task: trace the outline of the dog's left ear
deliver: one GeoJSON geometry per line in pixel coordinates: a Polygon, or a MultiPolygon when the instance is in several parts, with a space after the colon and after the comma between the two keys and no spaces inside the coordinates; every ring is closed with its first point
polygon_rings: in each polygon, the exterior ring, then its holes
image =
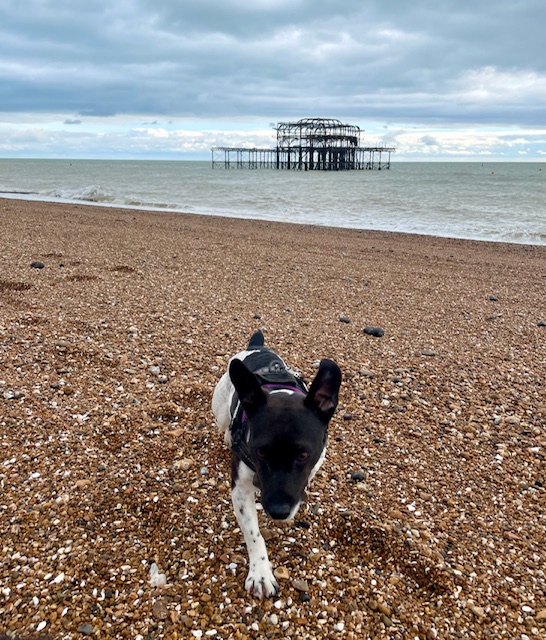
{"type": "Polygon", "coordinates": [[[315,378],[312,383],[304,402],[309,409],[314,410],[325,423],[329,421],[333,415],[338,403],[338,395],[342,377],[340,369],[333,360],[323,359],[320,363],[319,370],[315,378]]]}
{"type": "Polygon", "coordinates": [[[229,375],[237,393],[239,400],[248,414],[250,414],[267,401],[258,380],[254,374],[246,367],[242,361],[235,358],[230,362],[229,369],[229,375]]]}

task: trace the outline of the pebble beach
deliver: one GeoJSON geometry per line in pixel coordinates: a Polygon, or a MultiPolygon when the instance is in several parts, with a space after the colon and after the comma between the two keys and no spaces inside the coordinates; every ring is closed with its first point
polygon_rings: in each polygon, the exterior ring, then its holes
{"type": "Polygon", "coordinates": [[[69,204],[0,199],[0,633],[10,638],[130,638],[136,640],[191,638],[398,639],[507,638],[546,638],[546,246],[507,244],[69,204]],[[259,515],[281,591],[277,597],[259,602],[244,591],[248,556],[230,504],[230,454],[214,424],[209,401],[231,355],[245,347],[253,330],[263,329],[267,344],[310,381],[321,357],[335,359],[344,374],[339,407],[330,425],[327,456],[295,521],[280,526],[259,515]]]}

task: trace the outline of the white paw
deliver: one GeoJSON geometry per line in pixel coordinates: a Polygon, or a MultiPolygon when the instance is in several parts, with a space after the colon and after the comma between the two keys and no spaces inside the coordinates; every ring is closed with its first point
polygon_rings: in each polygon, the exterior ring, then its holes
{"type": "Polygon", "coordinates": [[[247,592],[260,599],[275,596],[279,591],[279,586],[268,563],[264,563],[249,571],[245,584],[245,588],[247,592]]]}

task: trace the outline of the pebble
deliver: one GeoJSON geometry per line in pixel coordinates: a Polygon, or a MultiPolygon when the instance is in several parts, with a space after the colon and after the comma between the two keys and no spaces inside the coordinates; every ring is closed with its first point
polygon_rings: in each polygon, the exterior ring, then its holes
{"type": "Polygon", "coordinates": [[[543,609],[537,613],[535,618],[537,622],[546,622],[546,609],[543,609]]]}
{"type": "Polygon", "coordinates": [[[363,329],[364,333],[371,336],[378,337],[383,337],[385,333],[383,329],[379,327],[374,327],[368,326],[363,329]]]}
{"type": "Polygon", "coordinates": [[[3,394],[4,399],[9,400],[13,399],[15,400],[20,399],[24,397],[24,393],[21,391],[8,391],[3,394]]]}
{"type": "Polygon", "coordinates": [[[368,603],[369,608],[373,611],[378,611],[379,605],[378,601],[374,599],[370,599],[368,603]]]}
{"type": "Polygon", "coordinates": [[[278,579],[283,580],[287,580],[289,577],[289,572],[287,568],[283,566],[278,566],[274,571],[274,576],[278,579]]]}
{"type": "Polygon", "coordinates": [[[92,625],[88,623],[85,623],[78,626],[77,631],[83,635],[86,636],[92,635],[94,631],[94,629],[92,625]]]}
{"type": "Polygon", "coordinates": [[[167,581],[165,574],[160,572],[158,566],[155,562],[150,565],[150,584],[153,588],[157,586],[162,587],[166,586],[167,581]]]}
{"type": "Polygon", "coordinates": [[[154,602],[152,609],[152,614],[155,620],[165,620],[168,615],[168,610],[165,602],[162,597],[154,602]]]}
{"type": "Polygon", "coordinates": [[[382,613],[380,615],[381,620],[386,627],[388,627],[392,626],[393,623],[390,617],[382,613]]]}
{"type": "Polygon", "coordinates": [[[355,482],[360,482],[366,479],[366,475],[365,472],[358,470],[351,472],[351,480],[355,482]]]}
{"type": "Polygon", "coordinates": [[[343,323],[349,324],[350,322],[350,318],[346,316],[340,316],[339,319],[340,322],[343,323]]]}
{"type": "Polygon", "coordinates": [[[429,357],[433,357],[436,356],[436,351],[432,349],[425,349],[421,351],[421,355],[429,357]]]}
{"type": "Polygon", "coordinates": [[[298,591],[301,592],[308,592],[309,588],[307,581],[303,580],[299,580],[297,579],[292,582],[293,587],[298,591]]]}
{"type": "Polygon", "coordinates": [[[180,471],[185,471],[189,470],[192,466],[193,464],[193,460],[189,458],[185,458],[183,459],[175,460],[173,464],[173,468],[175,471],[182,470],[180,471]]]}
{"type": "Polygon", "coordinates": [[[37,261],[33,261],[30,266],[35,269],[42,269],[46,266],[45,265],[43,262],[37,261]]]}
{"type": "Polygon", "coordinates": [[[537,326],[542,327],[546,327],[546,321],[539,321],[537,324],[537,326]]]}

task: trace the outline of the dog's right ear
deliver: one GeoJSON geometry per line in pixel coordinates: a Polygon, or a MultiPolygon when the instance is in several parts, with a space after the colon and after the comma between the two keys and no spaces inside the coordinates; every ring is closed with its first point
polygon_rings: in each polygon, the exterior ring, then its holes
{"type": "Polygon", "coordinates": [[[338,404],[338,396],[342,378],[341,372],[338,365],[334,361],[327,359],[323,359],[320,363],[319,370],[313,382],[305,399],[305,405],[316,413],[326,425],[332,417],[338,404]]]}
{"type": "Polygon", "coordinates": [[[239,399],[246,412],[250,415],[266,402],[266,397],[256,376],[250,371],[247,368],[241,360],[234,359],[230,362],[229,369],[229,375],[237,393],[239,399]]]}

